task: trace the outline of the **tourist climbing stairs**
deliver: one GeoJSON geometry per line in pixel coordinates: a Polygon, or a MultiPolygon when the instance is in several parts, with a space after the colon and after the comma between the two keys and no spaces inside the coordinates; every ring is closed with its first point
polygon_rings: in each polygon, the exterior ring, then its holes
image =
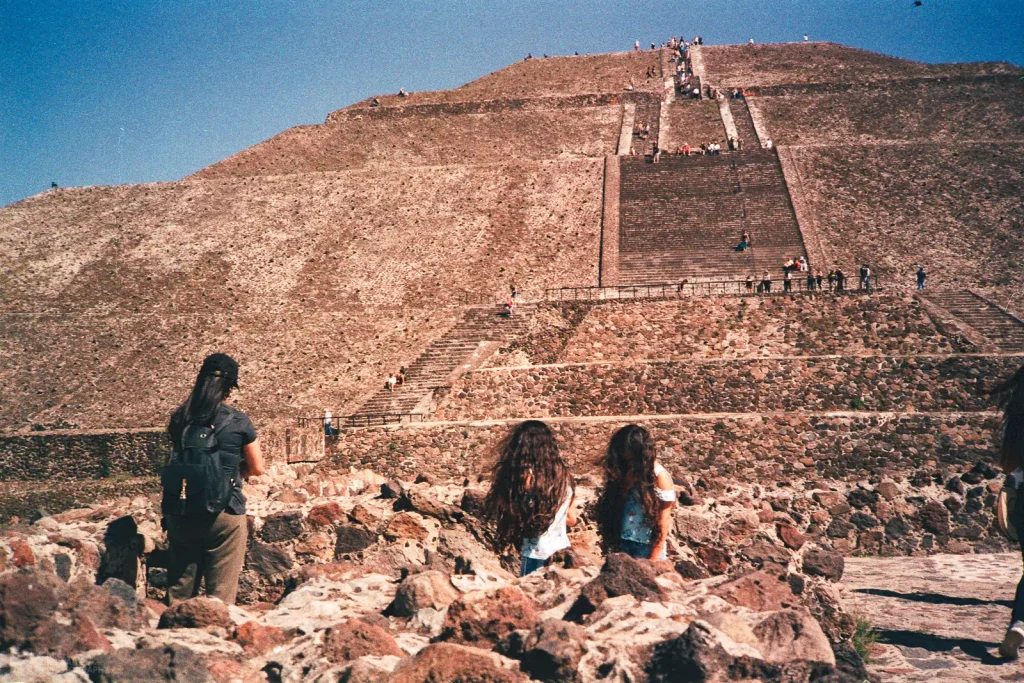
{"type": "Polygon", "coordinates": [[[474,354],[483,353],[526,334],[530,307],[526,306],[517,307],[515,315],[510,317],[505,314],[504,306],[480,306],[468,308],[459,322],[440,338],[435,341],[407,368],[405,382],[390,391],[383,387],[371,396],[355,414],[342,419],[342,426],[351,427],[397,423],[425,415],[429,410],[425,407],[435,390],[449,384],[455,372],[468,363],[482,362],[482,358],[474,358],[474,354]],[[487,342],[497,343],[489,348],[487,342]]]}
{"type": "Polygon", "coordinates": [[[968,290],[930,291],[923,297],[943,309],[973,329],[988,340],[1001,351],[1009,353],[1024,352],[1024,322],[982,296],[968,290]]]}
{"type": "Polygon", "coordinates": [[[754,149],[740,153],[709,156],[665,156],[657,165],[635,157],[622,159],[620,202],[619,284],[627,285],[688,280],[736,280],[768,270],[775,277],[782,277],[782,264],[789,258],[806,254],[776,150],[754,149]],[[735,250],[744,231],[751,232],[753,247],[743,252],[735,250]]]}

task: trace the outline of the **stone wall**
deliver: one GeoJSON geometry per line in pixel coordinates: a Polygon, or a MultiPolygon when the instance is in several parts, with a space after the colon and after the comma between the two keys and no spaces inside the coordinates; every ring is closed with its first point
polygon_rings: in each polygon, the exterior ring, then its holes
{"type": "Polygon", "coordinates": [[[757,97],[756,101],[776,145],[833,144],[869,143],[885,140],[904,141],[933,141],[948,144],[963,140],[1019,140],[1024,138],[1024,85],[1015,77],[1004,77],[999,80],[908,83],[902,82],[886,86],[835,93],[779,97],[757,97]]]}
{"type": "Polygon", "coordinates": [[[33,480],[99,479],[114,475],[143,476],[155,474],[171,453],[170,443],[163,429],[129,430],[97,433],[67,432],[34,433],[0,436],[0,481],[33,480]]]}
{"type": "MultiPolygon", "coordinates": [[[[713,478],[728,477],[769,485],[777,481],[820,476],[833,479],[855,480],[927,467],[956,467],[991,458],[1000,420],[993,413],[955,414],[853,414],[837,415],[694,416],[666,418],[640,418],[637,422],[650,430],[657,442],[661,459],[678,480],[684,476],[713,478]]],[[[399,429],[377,428],[346,431],[327,444],[328,455],[318,468],[325,471],[368,467],[387,475],[410,480],[420,474],[445,477],[485,474],[494,461],[493,448],[516,421],[475,423],[444,423],[399,429]]],[[[577,475],[593,471],[614,430],[627,423],[621,419],[570,418],[549,421],[558,438],[561,450],[577,475]]]]}
{"type": "Polygon", "coordinates": [[[817,219],[818,232],[831,263],[870,263],[889,286],[912,288],[919,263],[928,269],[930,288],[1003,288],[1017,295],[1024,290],[1024,210],[1019,199],[1024,193],[1024,143],[997,144],[913,144],[792,149],[803,180],[804,195],[817,219]]]}
{"type": "MultiPolygon", "coordinates": [[[[198,172],[191,177],[204,179],[234,176],[267,176],[300,173],[347,170],[368,167],[420,166],[485,163],[508,159],[525,160],[551,159],[563,155],[597,157],[614,152],[618,138],[621,106],[595,98],[596,105],[546,108],[531,106],[529,101],[488,103],[518,105],[504,108],[480,107],[483,111],[477,112],[467,105],[427,105],[411,108],[383,108],[354,112],[344,110],[323,125],[292,128],[198,172]],[[465,113],[447,113],[443,109],[470,109],[465,113]]],[[[570,104],[556,99],[539,101],[545,104],[570,104]]]]}
{"type": "Polygon", "coordinates": [[[841,410],[897,411],[993,411],[997,400],[979,392],[1012,375],[1024,360],[1024,355],[1005,357],[964,356],[946,357],[863,357],[669,361],[629,364],[577,364],[477,371],[461,377],[440,401],[434,417],[440,420],[471,420],[613,415],[642,415],[702,413],[789,412],[841,410]]]}
{"type": "MultiPolygon", "coordinates": [[[[604,54],[543,58],[517,62],[452,90],[416,92],[406,97],[387,95],[377,97],[382,106],[389,107],[516,98],[531,98],[598,93],[623,93],[632,78],[637,90],[659,92],[664,88],[660,70],[660,51],[640,51],[604,54]],[[658,72],[654,78],[647,78],[647,70],[653,66],[658,72]]],[[[355,106],[367,106],[370,101],[365,101],[355,106]]]]}
{"type": "Polygon", "coordinates": [[[260,424],[274,418],[352,412],[397,368],[410,362],[460,318],[464,293],[500,301],[514,279],[524,299],[540,297],[546,287],[597,281],[603,158],[466,166],[397,168],[58,191],[0,208],[0,260],[12,265],[0,274],[0,429],[15,430],[35,424],[107,429],[159,425],[188,392],[203,357],[214,350],[230,353],[241,362],[240,406],[260,424]]]}
{"type": "Polygon", "coordinates": [[[744,297],[696,298],[568,303],[542,306],[526,339],[493,357],[491,366],[576,362],[687,358],[734,358],[795,355],[885,355],[944,354],[974,350],[964,339],[942,332],[915,298],[876,293],[870,297],[821,295],[770,298],[744,297]]]}
{"type": "Polygon", "coordinates": [[[785,84],[821,83],[859,83],[911,78],[934,77],[977,76],[1019,73],[1020,68],[1004,63],[927,64],[827,42],[745,45],[703,46],[702,51],[708,83],[722,87],[769,86],[785,84]]]}

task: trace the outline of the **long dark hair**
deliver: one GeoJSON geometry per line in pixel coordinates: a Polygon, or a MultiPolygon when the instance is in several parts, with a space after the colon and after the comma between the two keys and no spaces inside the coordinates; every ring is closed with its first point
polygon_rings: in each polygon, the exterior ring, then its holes
{"type": "Polygon", "coordinates": [[[606,550],[613,551],[618,549],[625,503],[630,493],[635,487],[639,494],[645,521],[653,530],[655,539],[660,537],[660,502],[656,493],[655,461],[656,457],[654,443],[646,429],[634,424],[630,424],[617,430],[612,436],[607,450],[599,464],[603,471],[604,481],[595,506],[599,532],[606,550]]]}
{"type": "Polygon", "coordinates": [[[559,452],[554,434],[545,423],[534,419],[518,424],[497,447],[497,461],[493,470],[492,484],[484,504],[484,517],[496,526],[496,544],[499,552],[512,548],[518,549],[523,539],[539,536],[550,526],[572,483],[567,466],[559,452]]]}
{"type": "Polygon", "coordinates": [[[1006,473],[1010,473],[1019,467],[1024,466],[1024,365],[1009,378],[992,389],[988,393],[1003,395],[999,405],[1004,410],[1002,439],[1000,446],[1000,456],[999,463],[1002,470],[1006,473]]]}
{"type": "Polygon", "coordinates": [[[207,373],[200,373],[197,377],[194,385],[189,395],[172,414],[168,430],[173,442],[177,444],[183,431],[186,426],[196,424],[210,424],[219,406],[229,396],[235,380],[226,376],[220,376],[207,373]]]}

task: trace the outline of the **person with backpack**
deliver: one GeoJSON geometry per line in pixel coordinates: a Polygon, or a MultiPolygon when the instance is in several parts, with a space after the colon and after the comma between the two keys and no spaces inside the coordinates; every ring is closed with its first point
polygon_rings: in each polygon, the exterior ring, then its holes
{"type": "Polygon", "coordinates": [[[494,526],[497,551],[502,552],[513,548],[519,550],[521,558],[520,575],[525,576],[543,567],[548,559],[557,552],[571,547],[566,528],[576,525],[577,517],[574,507],[575,495],[573,480],[566,463],[559,452],[554,434],[543,421],[529,420],[516,426],[498,447],[498,459],[494,469],[491,487],[484,504],[484,516],[494,526]]]}
{"type": "Polygon", "coordinates": [[[171,415],[168,432],[173,445],[172,455],[161,476],[163,490],[162,515],[168,538],[170,555],[166,601],[168,605],[197,596],[201,582],[205,581],[206,594],[230,605],[235,602],[240,574],[244,563],[248,534],[245,497],[242,488],[244,478],[263,474],[263,459],[256,431],[249,417],[223,402],[238,385],[238,363],[227,354],[215,353],[205,358],[189,396],[171,415]]]}
{"type": "MultiPolygon", "coordinates": [[[[1024,554],[1024,542],[1019,533],[1024,527],[1024,495],[1020,490],[1024,477],[1024,367],[1020,367],[1013,376],[993,389],[991,393],[1003,395],[1003,425],[999,453],[999,466],[1007,476],[1002,490],[997,498],[996,518],[1000,530],[1013,541],[1019,544],[1024,554]]],[[[1024,639],[1024,576],[1017,585],[1009,626],[999,649],[999,655],[1006,659],[1016,659],[1024,639]]]]}

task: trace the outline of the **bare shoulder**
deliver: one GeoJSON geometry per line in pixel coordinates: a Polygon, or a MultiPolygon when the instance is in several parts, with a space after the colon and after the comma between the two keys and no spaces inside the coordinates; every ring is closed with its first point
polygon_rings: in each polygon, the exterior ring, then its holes
{"type": "Polygon", "coordinates": [[[658,463],[656,470],[656,483],[657,487],[666,490],[670,490],[674,488],[674,483],[670,473],[658,463]]]}

